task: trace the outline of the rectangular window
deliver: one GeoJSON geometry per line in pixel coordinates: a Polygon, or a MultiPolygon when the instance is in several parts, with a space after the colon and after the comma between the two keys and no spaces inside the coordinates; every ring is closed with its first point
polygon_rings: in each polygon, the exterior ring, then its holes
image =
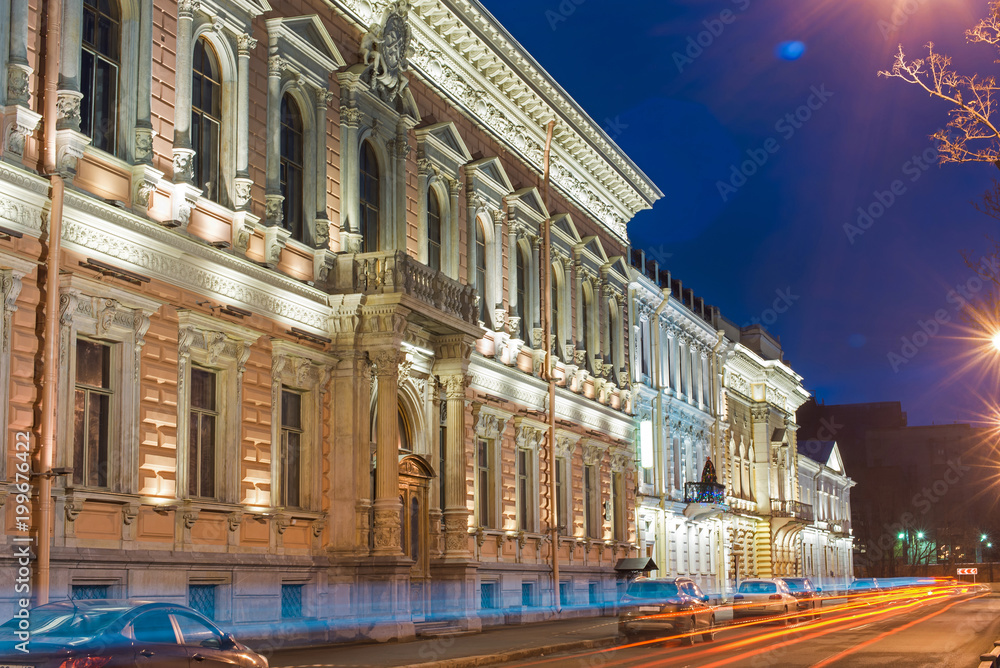
{"type": "Polygon", "coordinates": [[[613,532],[614,540],[621,542],[625,542],[625,493],[624,476],[620,471],[613,475],[613,532]]]}
{"type": "Polygon", "coordinates": [[[522,448],[517,450],[517,494],[518,528],[523,531],[534,531],[534,526],[531,499],[531,463],[530,459],[531,451],[522,448]]]}
{"type": "Polygon", "coordinates": [[[599,522],[598,512],[596,507],[597,493],[597,485],[596,466],[592,465],[586,465],[584,471],[584,486],[585,524],[587,536],[591,538],[599,538],[598,532],[599,522]]]}
{"type": "Polygon", "coordinates": [[[493,513],[494,509],[491,467],[493,444],[490,439],[480,438],[477,444],[476,471],[476,500],[477,520],[479,525],[488,528],[493,528],[493,513]]]}
{"type": "Polygon", "coordinates": [[[302,604],[304,585],[300,584],[281,584],[281,613],[282,619],[295,619],[303,617],[303,606],[302,604]]]}
{"type": "Polygon", "coordinates": [[[111,346],[82,339],[78,339],[76,346],[75,420],[73,481],[76,485],[104,488],[108,487],[108,458],[111,404],[113,396],[111,380],[111,346]]]}
{"type": "Polygon", "coordinates": [[[72,600],[89,600],[106,599],[111,598],[109,585],[91,585],[72,585],[71,596],[72,600]]]}
{"type": "Polygon", "coordinates": [[[522,582],[522,607],[532,607],[535,605],[534,600],[534,583],[530,582],[522,582]]]}
{"type": "Polygon", "coordinates": [[[190,392],[189,449],[189,495],[193,497],[215,498],[215,477],[216,437],[219,415],[217,408],[217,376],[215,372],[194,366],[191,370],[190,392]]]}
{"type": "Polygon", "coordinates": [[[566,476],[566,459],[561,457],[556,459],[556,496],[558,532],[563,535],[567,535],[569,530],[567,523],[567,506],[565,490],[566,486],[565,482],[566,476]]]}
{"type": "Polygon", "coordinates": [[[301,507],[301,450],[303,438],[302,407],[302,395],[282,387],[281,398],[281,423],[280,462],[282,474],[282,503],[283,507],[296,508],[301,507]]]}
{"type": "Polygon", "coordinates": [[[486,583],[481,583],[481,609],[499,609],[499,598],[497,595],[498,583],[494,582],[486,583]]]}
{"type": "Polygon", "coordinates": [[[188,606],[210,619],[215,619],[216,611],[216,601],[217,585],[190,584],[188,588],[188,606]]]}

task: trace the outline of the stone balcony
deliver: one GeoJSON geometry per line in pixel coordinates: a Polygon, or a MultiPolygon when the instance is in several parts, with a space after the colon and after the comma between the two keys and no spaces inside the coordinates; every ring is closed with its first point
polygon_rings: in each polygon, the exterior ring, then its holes
{"type": "Polygon", "coordinates": [[[358,294],[385,297],[383,301],[398,303],[413,312],[413,320],[420,320],[432,331],[439,333],[456,330],[482,336],[478,325],[477,294],[474,287],[464,284],[428,267],[402,251],[386,251],[382,252],[338,255],[330,275],[330,290],[336,294],[358,294]]]}
{"type": "Polygon", "coordinates": [[[772,499],[771,504],[771,513],[772,517],[787,518],[799,520],[808,524],[814,522],[814,511],[811,505],[795,501],[772,499]]]}

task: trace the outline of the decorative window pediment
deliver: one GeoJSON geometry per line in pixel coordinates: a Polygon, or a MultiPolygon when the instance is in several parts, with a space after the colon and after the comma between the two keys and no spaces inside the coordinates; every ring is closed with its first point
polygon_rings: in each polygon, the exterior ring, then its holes
{"type": "Polygon", "coordinates": [[[218,29],[227,28],[235,34],[250,32],[252,20],[265,13],[272,11],[271,5],[265,0],[180,0],[180,4],[193,5],[195,9],[199,9],[211,19],[218,29]]]}
{"type": "Polygon", "coordinates": [[[546,437],[548,428],[546,424],[533,420],[521,417],[514,418],[515,430],[515,442],[518,448],[528,449],[537,454],[546,437]]]}
{"type": "Polygon", "coordinates": [[[428,166],[432,166],[445,175],[454,178],[458,177],[459,168],[472,161],[472,156],[461,137],[454,123],[449,121],[432,124],[426,127],[416,128],[415,133],[417,138],[419,158],[428,161],[428,166]]]}
{"type": "Polygon", "coordinates": [[[548,217],[549,213],[542,200],[541,194],[536,187],[520,189],[509,195],[506,199],[509,214],[514,222],[519,223],[532,230],[538,230],[541,225],[548,217]]]}
{"type": "Polygon", "coordinates": [[[303,16],[268,19],[266,23],[272,52],[279,54],[289,69],[297,75],[304,77],[313,86],[324,90],[328,88],[330,74],[346,64],[335,44],[318,15],[303,16]]]}
{"type": "Polygon", "coordinates": [[[474,431],[477,436],[489,439],[499,439],[503,434],[506,428],[507,423],[511,416],[511,413],[480,404],[476,404],[473,409],[474,423],[474,431]]]}
{"type": "Polygon", "coordinates": [[[469,194],[478,199],[478,206],[490,206],[495,209],[503,208],[505,198],[514,191],[513,187],[498,157],[492,157],[478,160],[468,163],[465,169],[468,185],[469,194]]]}

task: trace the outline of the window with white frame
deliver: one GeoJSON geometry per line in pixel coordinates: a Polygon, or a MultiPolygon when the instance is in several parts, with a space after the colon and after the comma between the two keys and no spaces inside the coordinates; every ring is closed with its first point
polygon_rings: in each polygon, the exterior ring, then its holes
{"type": "Polygon", "coordinates": [[[81,65],[81,90],[83,97],[81,104],[81,132],[91,138],[91,146],[113,154],[117,153],[117,140],[119,89],[119,74],[121,67],[121,13],[117,0],[84,0],[83,7],[81,65]]]}
{"type": "Polygon", "coordinates": [[[460,171],[472,158],[455,124],[450,120],[416,128],[414,132],[417,140],[418,170],[418,197],[427,203],[418,213],[417,240],[421,258],[430,268],[440,271],[450,278],[459,279],[460,250],[459,243],[459,213],[460,171]]]}
{"type": "Polygon", "coordinates": [[[441,207],[438,195],[434,189],[428,189],[427,202],[427,261],[428,267],[436,271],[441,271],[442,251],[441,207]]]}
{"type": "Polygon", "coordinates": [[[516,306],[513,313],[520,319],[517,337],[522,340],[527,341],[530,328],[529,290],[529,273],[530,261],[529,256],[521,243],[515,245],[515,274],[516,292],[515,296],[516,306]]]}
{"type": "Polygon", "coordinates": [[[568,535],[570,527],[568,526],[569,510],[568,490],[569,486],[568,475],[568,466],[566,457],[557,457],[555,467],[556,485],[557,525],[558,532],[562,535],[568,535]]]}
{"type": "Polygon", "coordinates": [[[362,252],[377,252],[380,248],[381,190],[380,171],[376,154],[370,142],[364,141],[361,148],[359,171],[360,191],[360,213],[362,244],[362,252]]]}
{"type": "Polygon", "coordinates": [[[243,488],[244,501],[254,503],[254,496],[265,505],[313,511],[320,509],[322,441],[324,428],[324,396],[327,391],[334,358],[300,344],[272,338],[272,395],[275,399],[272,418],[271,499],[259,499],[260,489],[243,488]]]}
{"type": "Polygon", "coordinates": [[[101,490],[124,493],[138,493],[139,447],[139,369],[141,352],[152,314],[160,308],[161,303],[76,274],[63,276],[60,284],[61,314],[61,346],[59,378],[59,405],[66,407],[59,415],[59,444],[55,465],[74,469],[69,484],[75,488],[101,490]]]}
{"type": "Polygon", "coordinates": [[[346,64],[318,14],[301,16],[272,18],[265,21],[268,35],[268,154],[266,179],[267,225],[279,225],[288,231],[290,239],[312,248],[322,248],[328,246],[330,225],[327,215],[327,107],[334,97],[329,90],[329,75],[346,64]]]}
{"type": "Polygon", "coordinates": [[[596,464],[586,464],[584,468],[584,510],[585,516],[584,521],[586,536],[590,538],[600,538],[600,522],[599,502],[600,492],[599,487],[598,468],[596,464]]]}
{"type": "Polygon", "coordinates": [[[500,481],[498,475],[500,468],[499,450],[502,437],[509,415],[497,413],[495,409],[476,404],[474,408],[475,424],[475,448],[474,469],[475,519],[477,525],[485,528],[500,529],[500,481]]]}
{"type": "Polygon", "coordinates": [[[189,310],[179,310],[178,319],[177,492],[189,498],[235,503],[241,500],[240,488],[242,477],[242,400],[243,376],[252,345],[261,336],[257,331],[189,310]]]}
{"type": "Polygon", "coordinates": [[[215,202],[222,203],[223,190],[221,169],[222,145],[222,75],[218,57],[214,48],[204,36],[196,40],[192,65],[191,142],[194,150],[193,165],[194,182],[206,198],[215,202]]]}
{"type": "MultiPolygon", "coordinates": [[[[21,292],[23,276],[35,269],[34,264],[18,257],[8,255],[0,249],[0,423],[8,426],[0,430],[0,452],[8,452],[8,440],[12,433],[10,426],[11,350],[13,314],[17,309],[17,300],[21,292]]],[[[0,457],[0,479],[6,480],[6,457],[0,457]]]]}
{"type": "Polygon", "coordinates": [[[475,227],[476,233],[475,242],[476,256],[475,279],[475,287],[479,297],[479,320],[489,324],[492,320],[491,310],[493,305],[489,303],[487,285],[487,257],[488,249],[484,224],[482,220],[477,220],[475,227]]]}
{"type": "Polygon", "coordinates": [[[615,471],[612,477],[612,512],[613,534],[614,540],[621,542],[626,541],[626,525],[627,527],[625,508],[626,510],[625,486],[624,473],[621,471],[615,471]]]}

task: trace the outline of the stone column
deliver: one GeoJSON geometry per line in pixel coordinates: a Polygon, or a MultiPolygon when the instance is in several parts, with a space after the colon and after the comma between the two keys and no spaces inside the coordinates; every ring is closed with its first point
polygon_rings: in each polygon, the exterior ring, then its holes
{"type": "Polygon", "coordinates": [[[265,222],[267,226],[280,227],[283,221],[283,197],[280,186],[280,114],[281,92],[281,76],[284,63],[281,57],[272,52],[268,61],[268,75],[266,127],[267,136],[266,195],[265,222]]]}
{"type": "MultiPolygon", "coordinates": [[[[532,253],[532,271],[530,272],[529,293],[532,297],[529,301],[530,305],[532,348],[540,349],[544,348],[544,333],[541,328],[540,291],[540,274],[545,268],[541,267],[540,258],[541,236],[536,236],[531,239],[532,253]]],[[[528,317],[528,309],[526,308],[524,317],[528,317]]]]}
{"type": "Polygon", "coordinates": [[[153,155],[153,130],[151,120],[152,69],[151,71],[153,35],[153,0],[141,0],[139,11],[139,19],[138,60],[140,64],[137,84],[136,117],[133,151],[134,162],[138,164],[151,164],[153,155]]]}
{"type": "MultiPolygon", "coordinates": [[[[573,292],[573,262],[571,257],[566,256],[562,258],[562,262],[564,273],[563,288],[563,326],[559,333],[562,345],[567,347],[573,347],[573,317],[572,317],[574,305],[573,292]]],[[[567,359],[567,364],[572,364],[574,359],[567,359]]]]}
{"type": "Polygon", "coordinates": [[[191,120],[193,73],[193,24],[194,14],[199,8],[199,0],[179,0],[178,5],[177,44],[175,79],[173,158],[173,182],[193,184],[193,157],[195,152],[192,147],[190,134],[191,120]]]}
{"type": "Polygon", "coordinates": [[[235,199],[234,203],[236,210],[246,210],[250,209],[252,181],[249,177],[249,112],[250,98],[249,89],[250,67],[250,53],[256,48],[258,41],[248,33],[244,33],[237,36],[238,58],[237,89],[238,107],[239,111],[237,115],[236,172],[234,180],[235,199]]]}
{"type": "Polygon", "coordinates": [[[28,0],[11,0],[10,11],[9,41],[6,88],[1,92],[6,95],[6,105],[28,107],[30,98],[28,78],[32,71],[27,59],[28,17],[28,0]]]}
{"type": "MultiPolygon", "coordinates": [[[[430,161],[425,158],[418,158],[417,186],[418,212],[419,221],[417,233],[418,259],[426,265],[429,261],[428,243],[429,237],[429,212],[427,206],[430,196],[430,182],[434,174],[431,167],[430,161]]],[[[445,262],[445,248],[442,248],[442,269],[445,262]]]]}
{"type": "Polygon", "coordinates": [[[359,161],[359,131],[362,113],[354,104],[342,99],[340,110],[341,144],[341,181],[340,244],[342,252],[356,253],[361,251],[360,219],[358,219],[360,203],[360,184],[358,175],[359,161]]]}
{"type": "Polygon", "coordinates": [[[507,322],[507,315],[503,308],[503,283],[502,279],[503,257],[503,227],[507,220],[507,214],[501,209],[492,211],[494,227],[494,242],[493,246],[494,260],[494,284],[490,299],[494,314],[494,329],[500,332],[503,328],[503,323],[507,322]]]}
{"type": "Polygon", "coordinates": [[[406,183],[407,175],[406,164],[410,150],[408,138],[408,129],[406,123],[401,119],[397,126],[395,137],[391,144],[391,150],[394,166],[394,178],[395,186],[394,190],[395,200],[393,204],[391,235],[387,244],[385,238],[381,242],[386,250],[405,250],[407,241],[406,227],[407,201],[407,187],[406,183]]]}
{"type": "Polygon", "coordinates": [[[375,518],[374,556],[401,557],[400,512],[398,474],[398,354],[395,349],[377,351],[373,356],[376,367],[377,391],[376,497],[374,502],[375,518]]]}
{"type": "MultiPolygon", "coordinates": [[[[447,246],[443,249],[442,267],[448,277],[457,280],[459,279],[460,228],[459,199],[462,188],[461,182],[456,179],[448,181],[449,189],[450,205],[449,209],[450,221],[446,238],[448,242],[447,246]]],[[[471,246],[475,244],[474,235],[470,242],[471,246]]],[[[473,216],[473,225],[475,221],[473,216]]]]}
{"type": "MultiPolygon", "coordinates": [[[[316,163],[314,194],[315,218],[312,241],[315,247],[323,251],[330,250],[330,221],[327,214],[327,160],[326,156],[327,138],[327,116],[330,103],[337,97],[328,89],[316,89],[315,96],[316,140],[312,148],[315,152],[315,159],[316,163]]],[[[321,260],[325,264],[326,258],[323,252],[317,253],[315,270],[316,280],[320,280],[323,270],[320,265],[321,260]]]]}
{"type": "MultiPolygon", "coordinates": [[[[508,310],[512,318],[516,316],[519,307],[517,289],[517,264],[519,257],[516,228],[516,224],[508,224],[508,265],[507,269],[508,289],[508,310]]],[[[515,327],[513,325],[509,328],[511,337],[520,338],[520,327],[515,327]]],[[[497,301],[502,302],[502,288],[497,290],[500,295],[497,301]]],[[[522,323],[527,330],[526,323],[522,323]]]]}
{"type": "MultiPolygon", "coordinates": [[[[583,283],[583,263],[579,260],[574,263],[574,281],[576,296],[575,300],[576,304],[576,313],[575,320],[576,324],[575,331],[577,358],[580,359],[580,354],[584,349],[584,329],[583,314],[584,306],[583,283]]],[[[582,364],[582,360],[576,363],[582,364]]]]}
{"type": "Polygon", "coordinates": [[[83,0],[63,0],[63,21],[61,38],[60,69],[57,97],[58,117],[57,130],[67,129],[79,132],[81,128],[80,108],[83,94],[80,90],[83,0]]]}
{"type": "Polygon", "coordinates": [[[465,375],[452,375],[440,378],[446,392],[447,408],[447,428],[445,449],[446,469],[446,479],[441,482],[445,487],[445,557],[465,559],[470,557],[468,542],[468,511],[466,495],[466,477],[467,461],[465,445],[465,419],[466,379],[465,375]]]}

